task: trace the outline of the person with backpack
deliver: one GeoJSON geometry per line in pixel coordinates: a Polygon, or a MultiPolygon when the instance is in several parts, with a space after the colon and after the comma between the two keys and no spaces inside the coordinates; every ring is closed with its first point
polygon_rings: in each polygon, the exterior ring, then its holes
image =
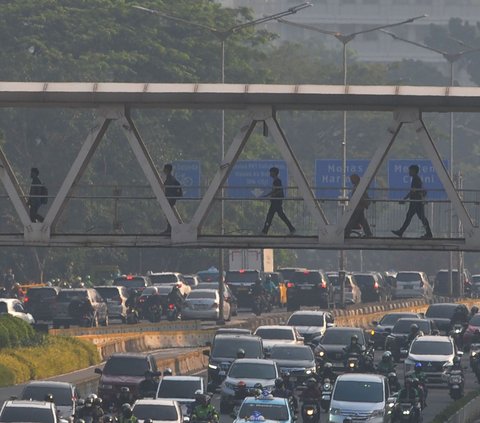
{"type": "MultiPolygon", "coordinates": [[[[173,168],[172,164],[164,164],[163,172],[165,173],[166,177],[164,181],[165,194],[171,207],[175,210],[175,206],[177,199],[182,198],[183,194],[182,188],[180,183],[173,174],[173,168]]],[[[167,220],[167,229],[161,233],[166,235],[171,233],[171,225],[167,220]]]]}
{"type": "Polygon", "coordinates": [[[43,222],[44,217],[39,214],[38,211],[41,205],[46,204],[48,200],[48,193],[47,189],[43,184],[39,178],[39,172],[38,168],[31,168],[31,172],[30,176],[32,180],[27,204],[29,207],[29,212],[30,218],[32,222],[43,222]]]}

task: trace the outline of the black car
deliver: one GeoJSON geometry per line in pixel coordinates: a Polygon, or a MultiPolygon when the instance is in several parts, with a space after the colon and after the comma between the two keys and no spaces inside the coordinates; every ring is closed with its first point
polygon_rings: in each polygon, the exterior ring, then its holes
{"type": "Polygon", "coordinates": [[[332,364],[335,369],[344,369],[345,352],[344,350],[351,342],[352,335],[357,335],[358,339],[358,343],[364,350],[366,347],[366,341],[363,329],[354,327],[333,327],[327,329],[322,337],[314,338],[311,343],[315,345],[314,352],[316,358],[333,363],[332,364]]]}
{"type": "Polygon", "coordinates": [[[239,270],[237,271],[230,271],[226,272],[225,282],[230,288],[233,294],[236,298],[239,306],[244,307],[251,307],[251,300],[250,289],[254,283],[258,280],[263,281],[263,272],[256,270],[239,270]]]}
{"type": "Polygon", "coordinates": [[[305,270],[303,271],[297,271],[293,273],[286,285],[287,289],[287,310],[298,310],[302,305],[311,306],[318,306],[324,308],[328,308],[333,301],[333,287],[330,282],[327,275],[321,270],[305,270]]]}
{"type": "Polygon", "coordinates": [[[245,353],[245,358],[264,358],[263,344],[261,338],[253,335],[237,334],[220,334],[215,336],[210,352],[205,353],[209,355],[208,374],[208,390],[214,390],[220,386],[225,378],[232,363],[237,357],[237,353],[241,348],[245,353]]]}
{"type": "Polygon", "coordinates": [[[316,375],[316,364],[314,355],[312,349],[305,345],[274,345],[269,352],[269,358],[275,360],[280,371],[281,372],[288,372],[290,375],[290,381],[296,385],[301,384],[311,377],[316,375]]]}
{"type": "Polygon", "coordinates": [[[124,286],[129,290],[134,289],[140,292],[144,290],[146,287],[151,285],[150,278],[146,276],[136,275],[123,275],[114,279],[113,286],[124,286]]]}
{"type": "Polygon", "coordinates": [[[429,306],[425,314],[427,318],[431,319],[435,322],[438,329],[446,334],[450,332],[455,324],[459,324],[464,325],[468,324],[469,314],[469,310],[464,304],[448,303],[442,303],[438,304],[433,304],[429,306]]]}
{"type": "Polygon", "coordinates": [[[40,287],[36,288],[29,288],[27,294],[24,298],[24,305],[25,311],[33,316],[36,322],[43,320],[46,321],[51,321],[53,318],[52,306],[55,302],[59,292],[60,292],[60,288],[56,287],[40,287]]]}
{"type": "Polygon", "coordinates": [[[439,332],[434,321],[429,319],[415,318],[401,318],[396,322],[391,331],[386,338],[385,343],[385,349],[392,352],[393,357],[396,362],[399,362],[401,357],[400,350],[408,347],[408,337],[412,325],[416,324],[423,335],[437,335],[439,332]]]}
{"type": "Polygon", "coordinates": [[[384,315],[380,321],[372,321],[372,325],[374,326],[370,334],[370,340],[374,341],[375,348],[384,348],[387,335],[391,333],[392,329],[398,320],[402,318],[423,318],[419,314],[410,312],[405,312],[401,313],[389,313],[384,315]]]}
{"type": "Polygon", "coordinates": [[[379,273],[373,272],[366,273],[354,273],[354,278],[362,293],[362,302],[384,302],[388,300],[391,295],[391,291],[390,287],[386,284],[384,279],[379,273]]]}

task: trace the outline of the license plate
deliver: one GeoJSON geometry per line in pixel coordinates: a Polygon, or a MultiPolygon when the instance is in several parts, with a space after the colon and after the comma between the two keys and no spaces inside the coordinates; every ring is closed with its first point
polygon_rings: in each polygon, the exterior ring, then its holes
{"type": "Polygon", "coordinates": [[[225,376],[226,375],[226,371],[221,370],[220,372],[219,370],[219,376],[225,376]]]}
{"type": "Polygon", "coordinates": [[[246,292],[248,289],[245,287],[239,287],[238,290],[238,292],[246,292]]]}
{"type": "Polygon", "coordinates": [[[308,290],[312,288],[308,286],[307,286],[301,286],[300,289],[303,290],[308,290]]]}

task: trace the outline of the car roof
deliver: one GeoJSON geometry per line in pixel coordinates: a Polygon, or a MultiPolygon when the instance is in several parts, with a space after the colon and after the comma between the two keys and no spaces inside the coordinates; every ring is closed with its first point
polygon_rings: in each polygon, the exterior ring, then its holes
{"type": "Polygon", "coordinates": [[[64,288],[66,289],[61,289],[61,292],[85,292],[92,288],[64,288]]]}
{"type": "Polygon", "coordinates": [[[181,273],[177,272],[150,272],[148,276],[155,275],[174,275],[179,276],[177,275],[182,275],[181,273]]]}
{"type": "Polygon", "coordinates": [[[265,399],[261,397],[246,397],[243,402],[250,403],[256,403],[271,404],[284,405],[288,405],[288,401],[286,398],[274,397],[270,399],[265,399]]]}
{"type": "Polygon", "coordinates": [[[417,342],[427,342],[431,341],[448,343],[452,343],[452,339],[450,337],[446,336],[445,336],[425,335],[423,336],[418,337],[414,340],[415,344],[417,342]]]}
{"type": "Polygon", "coordinates": [[[310,349],[311,351],[311,347],[307,345],[293,344],[276,344],[271,347],[271,351],[275,349],[310,349]]]}
{"type": "Polygon", "coordinates": [[[264,325],[257,327],[257,328],[255,332],[259,330],[260,329],[282,329],[292,331],[293,329],[293,327],[292,326],[278,325],[264,325]]]}
{"type": "Polygon", "coordinates": [[[68,382],[50,381],[31,381],[25,385],[25,389],[27,387],[33,386],[38,387],[52,387],[59,388],[63,387],[67,389],[72,389],[73,385],[72,384],[68,382]]]}
{"type": "Polygon", "coordinates": [[[338,376],[336,380],[339,381],[339,380],[344,381],[354,381],[375,382],[382,382],[385,380],[385,376],[376,374],[366,373],[346,373],[338,376]]]}
{"type": "Polygon", "coordinates": [[[236,359],[235,362],[235,363],[244,364],[252,364],[259,363],[264,364],[275,365],[275,361],[274,360],[266,359],[245,358],[244,358],[240,359],[236,359]]]}
{"type": "Polygon", "coordinates": [[[438,303],[434,304],[432,304],[428,307],[430,308],[434,308],[445,307],[451,308],[460,306],[463,304],[455,303],[438,303]]]}
{"type": "Polygon", "coordinates": [[[209,293],[214,292],[212,293],[216,293],[219,291],[215,289],[210,289],[202,288],[200,289],[195,289],[194,291],[198,293],[198,292],[203,293],[201,292],[209,293]]]}
{"type": "Polygon", "coordinates": [[[251,334],[237,334],[222,333],[215,335],[215,343],[219,340],[239,339],[242,340],[249,340],[253,339],[258,341],[261,342],[261,338],[258,336],[251,334]]]}
{"type": "Polygon", "coordinates": [[[31,408],[52,409],[54,406],[54,404],[50,402],[41,401],[21,400],[10,400],[5,402],[5,407],[31,408]]]}
{"type": "Polygon", "coordinates": [[[425,273],[422,271],[399,271],[397,274],[398,277],[398,274],[410,273],[414,273],[416,274],[421,273],[425,273]]]}
{"type": "Polygon", "coordinates": [[[134,404],[133,406],[138,405],[160,405],[171,406],[175,406],[177,405],[177,401],[169,399],[165,399],[161,398],[157,399],[153,399],[149,398],[151,399],[137,399],[134,404]]]}
{"type": "Polygon", "coordinates": [[[334,326],[336,327],[330,327],[325,330],[328,331],[355,331],[363,333],[363,329],[362,328],[354,327],[340,327],[334,326]]]}
{"type": "Polygon", "coordinates": [[[317,310],[305,310],[301,311],[296,311],[289,316],[289,318],[293,316],[294,315],[323,315],[327,313],[327,311],[317,310]]]}
{"type": "Polygon", "coordinates": [[[121,286],[115,285],[116,286],[110,285],[104,285],[100,286],[95,286],[94,289],[103,288],[119,289],[126,289],[126,287],[125,286],[121,286]]]}
{"type": "Polygon", "coordinates": [[[121,352],[117,353],[113,353],[109,358],[127,357],[136,358],[145,358],[149,356],[151,354],[141,353],[125,352],[121,352]]]}
{"type": "Polygon", "coordinates": [[[196,376],[165,376],[161,379],[168,380],[189,381],[197,381],[202,380],[202,377],[196,376]]]}
{"type": "Polygon", "coordinates": [[[419,314],[414,312],[396,312],[392,313],[386,313],[382,318],[386,316],[396,316],[401,315],[406,317],[404,318],[408,318],[408,316],[416,316],[418,319],[419,314]]]}
{"type": "Polygon", "coordinates": [[[403,321],[420,322],[429,322],[433,321],[430,319],[414,318],[406,317],[404,318],[399,318],[401,319],[397,320],[397,323],[403,321]]]}

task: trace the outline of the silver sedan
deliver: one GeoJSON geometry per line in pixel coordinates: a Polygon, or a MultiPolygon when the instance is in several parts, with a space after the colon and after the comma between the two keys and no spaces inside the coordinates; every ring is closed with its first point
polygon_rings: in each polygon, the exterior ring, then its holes
{"type": "MultiPolygon", "coordinates": [[[[186,298],[182,312],[182,319],[209,319],[218,320],[220,315],[220,309],[219,304],[220,302],[218,290],[212,289],[198,289],[192,291],[186,298]]],[[[230,320],[231,315],[230,310],[230,305],[228,302],[224,302],[224,311],[223,316],[225,320],[230,320]]]]}

